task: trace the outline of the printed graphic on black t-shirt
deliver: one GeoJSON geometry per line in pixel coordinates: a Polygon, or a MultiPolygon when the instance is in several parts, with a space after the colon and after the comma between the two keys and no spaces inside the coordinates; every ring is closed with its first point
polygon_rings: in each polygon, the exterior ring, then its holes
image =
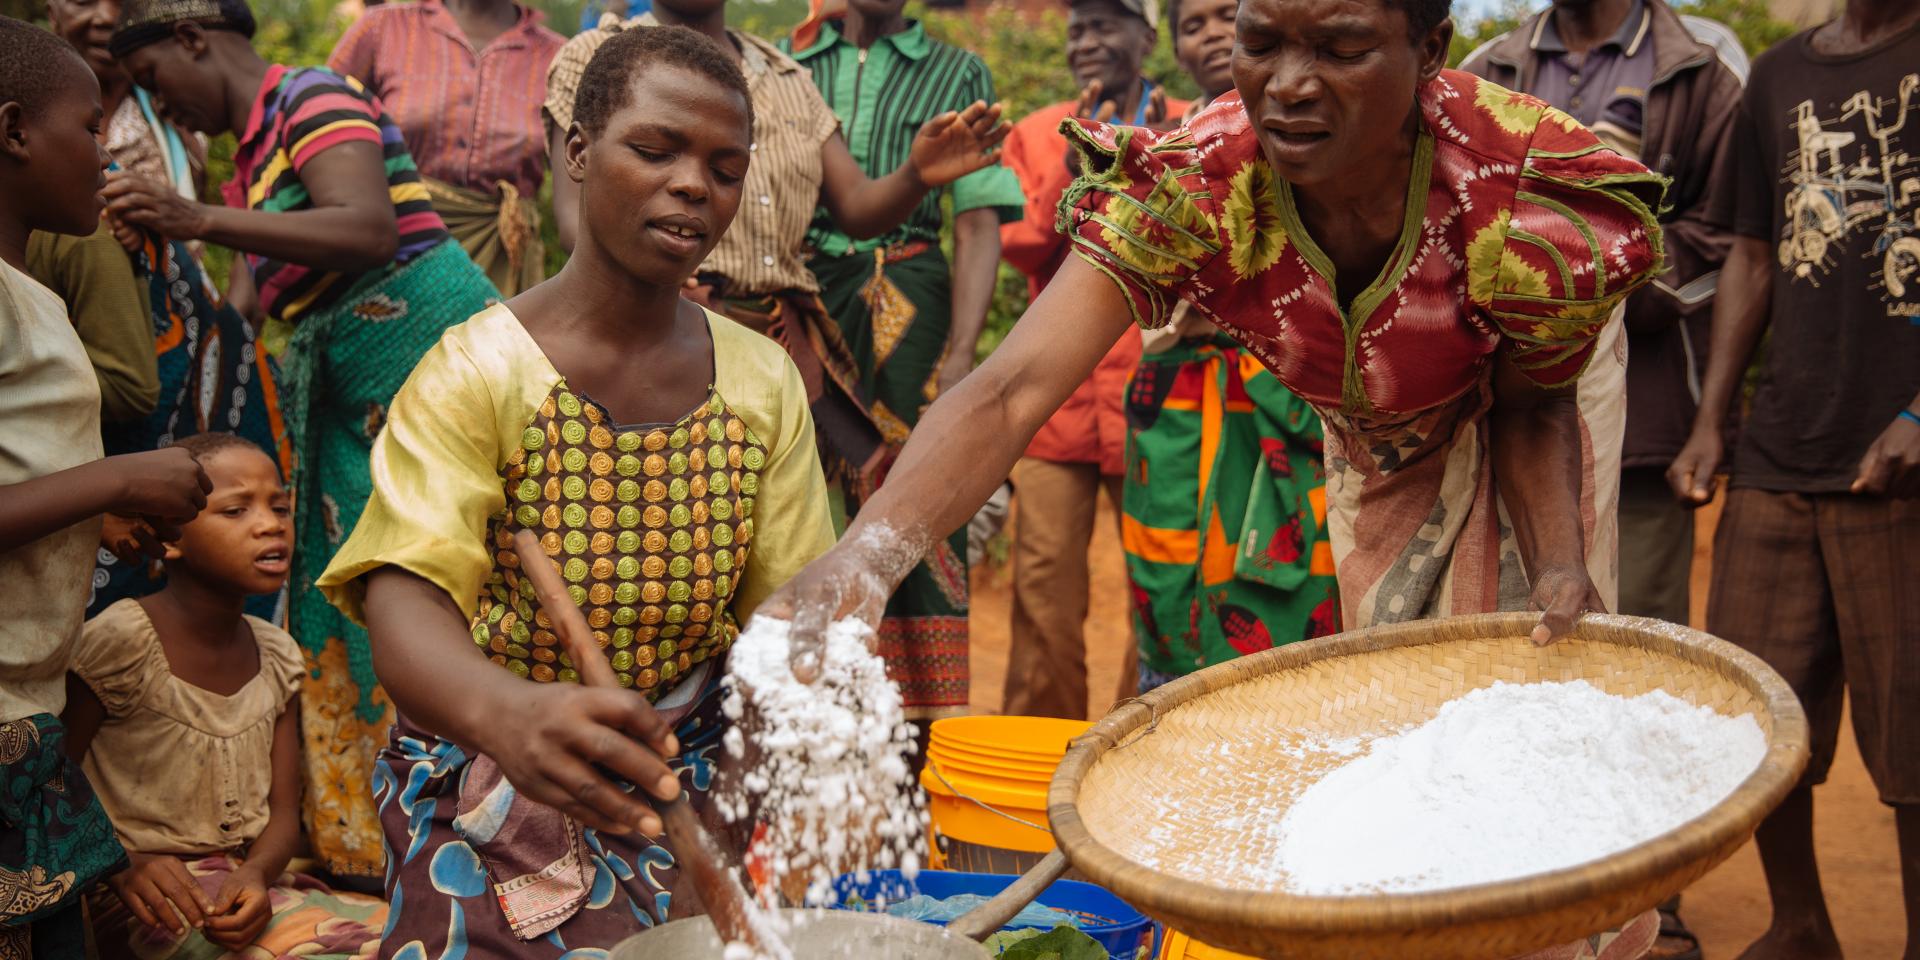
{"type": "Polygon", "coordinates": [[[1870,89],[1856,90],[1841,103],[1837,116],[1823,117],[1811,98],[1795,104],[1791,127],[1798,144],[1789,151],[1783,178],[1794,185],[1786,195],[1779,255],[1794,281],[1820,285],[1841,257],[1864,254],[1869,260],[1890,316],[1920,320],[1920,229],[1916,229],[1916,210],[1920,210],[1920,159],[1906,144],[1920,147],[1920,125],[1907,122],[1920,102],[1920,71],[1900,76],[1891,97],[1870,89]],[[1848,242],[1855,233],[1871,239],[1866,245],[1848,242]]]}
{"type": "Polygon", "coordinates": [[[1767,240],[1779,265],[1772,284],[1767,359],[1732,462],[1734,485],[1810,494],[1848,491],[1868,448],[1920,391],[1920,162],[1920,25],[1865,51],[1841,57],[1815,51],[1808,32],[1783,42],[1757,59],[1738,115],[1726,167],[1717,175],[1709,217],[1743,236],[1767,240]]]}

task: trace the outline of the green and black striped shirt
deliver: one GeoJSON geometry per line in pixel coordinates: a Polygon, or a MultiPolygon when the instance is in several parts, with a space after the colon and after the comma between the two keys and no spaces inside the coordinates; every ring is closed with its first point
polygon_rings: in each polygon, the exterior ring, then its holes
{"type": "MultiPolygon", "coordinates": [[[[792,56],[811,71],[813,81],[839,119],[852,156],[870,178],[888,175],[908,159],[914,137],[924,124],[944,112],[963,109],[976,101],[995,102],[991,73],[978,55],[929,38],[918,21],[910,21],[907,30],[884,37],[864,51],[845,38],[834,23],[824,25],[816,42],[792,56]]],[[[807,236],[810,245],[824,255],[841,256],[908,241],[938,242],[942,222],[941,195],[950,190],[955,214],[978,208],[995,208],[1002,223],[1020,219],[1025,201],[1018,181],[1010,170],[997,163],[958,180],[941,191],[930,192],[902,226],[879,238],[857,241],[838,229],[824,208],[817,210],[807,236]]]]}

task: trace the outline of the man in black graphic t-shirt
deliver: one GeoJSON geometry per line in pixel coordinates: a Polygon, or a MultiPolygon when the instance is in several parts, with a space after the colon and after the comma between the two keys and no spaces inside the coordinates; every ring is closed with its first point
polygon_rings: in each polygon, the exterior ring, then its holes
{"type": "Polygon", "coordinates": [[[1910,0],[1850,0],[1841,19],[1785,41],[1756,60],[1735,125],[1735,140],[1717,177],[1709,217],[1737,234],[1719,284],[1708,371],[1693,434],[1668,475],[1683,502],[1706,503],[1723,456],[1719,429],[1763,331],[1771,333],[1765,364],[1732,458],[1730,490],[1716,540],[1707,629],[1760,655],[1789,681],[1807,709],[1814,757],[1803,781],[1758,831],[1773,904],[1772,926],[1742,959],[1840,957],[1812,854],[1812,787],[1824,780],[1837,742],[1844,689],[1851,689],[1856,737],[1882,800],[1894,807],[1906,887],[1910,958],[1920,952],[1920,658],[1920,413],[1920,58],[1920,5],[1910,0]]]}

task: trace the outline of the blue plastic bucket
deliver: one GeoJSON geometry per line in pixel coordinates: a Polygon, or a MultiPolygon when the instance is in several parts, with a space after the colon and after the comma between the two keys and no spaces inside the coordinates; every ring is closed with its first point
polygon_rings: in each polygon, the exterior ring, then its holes
{"type": "MultiPolygon", "coordinates": [[[[1080,930],[1105,947],[1114,960],[1129,960],[1152,957],[1157,946],[1154,922],[1110,892],[1094,884],[1061,879],[1048,886],[1035,901],[1041,905],[1074,915],[1081,920],[1080,930]]],[[[857,874],[841,875],[834,884],[837,909],[861,909],[848,903],[855,900],[869,903],[883,898],[891,903],[920,894],[940,900],[966,893],[990,898],[1020,878],[1010,875],[921,870],[914,881],[906,881],[899,871],[869,871],[863,884],[857,874]]]]}

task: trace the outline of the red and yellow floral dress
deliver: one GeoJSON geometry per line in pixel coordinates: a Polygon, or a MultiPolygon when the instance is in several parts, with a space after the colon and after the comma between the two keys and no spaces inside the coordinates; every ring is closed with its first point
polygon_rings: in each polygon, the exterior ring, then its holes
{"type": "Polygon", "coordinates": [[[1625,340],[1615,308],[1663,261],[1656,216],[1664,181],[1544,103],[1455,71],[1444,71],[1418,93],[1423,118],[1400,239],[1383,272],[1341,309],[1332,264],[1303,227],[1290,189],[1265,160],[1240,98],[1230,93],[1171,133],[1070,121],[1063,126],[1087,156],[1086,171],[1062,201],[1060,229],[1071,235],[1076,253],[1116,282],[1141,326],[1162,326],[1185,299],[1262,361],[1288,388],[1317,407],[1325,423],[1328,517],[1345,623],[1349,628],[1435,616],[1524,608],[1530,590],[1495,484],[1487,435],[1494,361],[1501,353],[1543,386],[1578,382],[1581,441],[1581,511],[1592,578],[1610,604],[1617,589],[1615,514],[1624,413],[1625,340]]]}

